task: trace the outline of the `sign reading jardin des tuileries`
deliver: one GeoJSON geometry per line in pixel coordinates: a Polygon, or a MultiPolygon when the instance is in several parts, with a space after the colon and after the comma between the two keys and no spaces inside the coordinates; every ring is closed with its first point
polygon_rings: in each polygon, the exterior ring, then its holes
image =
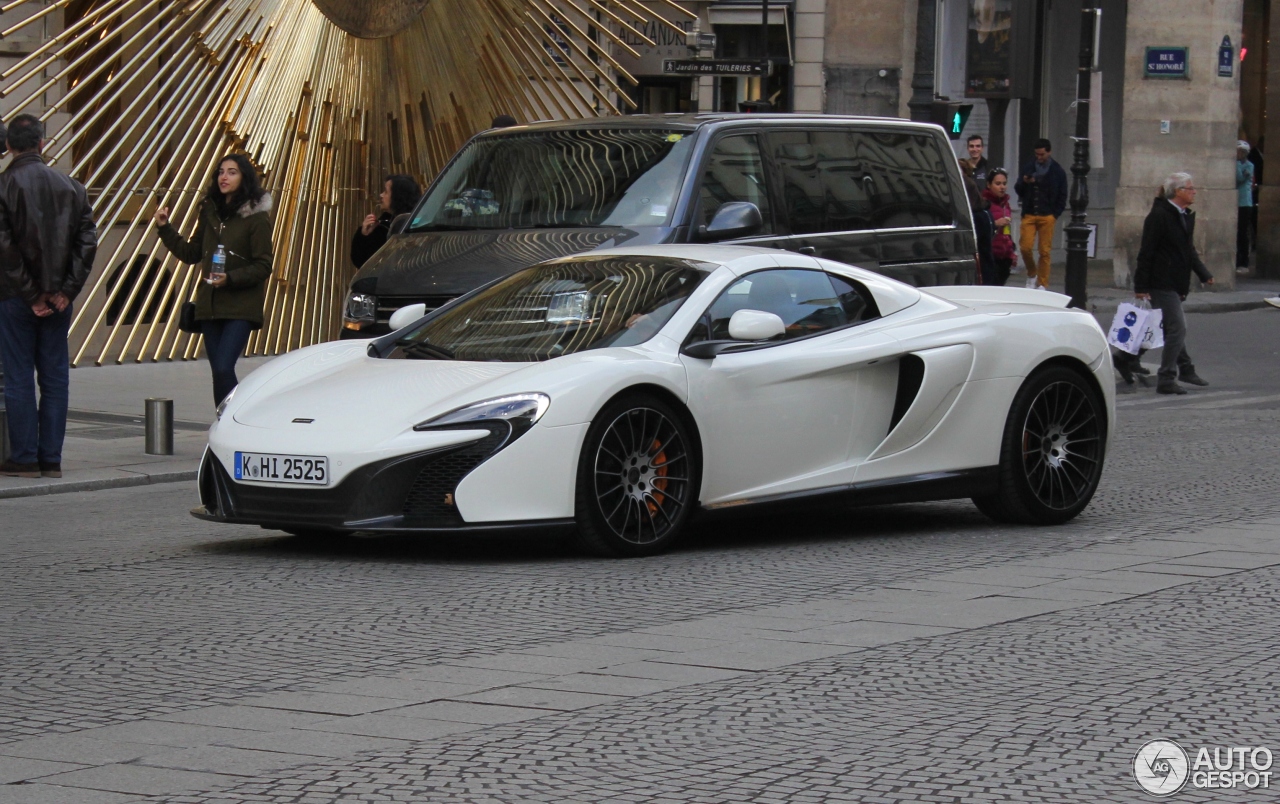
{"type": "Polygon", "coordinates": [[[1157,78],[1171,78],[1184,79],[1188,78],[1188,48],[1184,46],[1149,46],[1145,48],[1146,55],[1144,69],[1144,77],[1157,78]]]}

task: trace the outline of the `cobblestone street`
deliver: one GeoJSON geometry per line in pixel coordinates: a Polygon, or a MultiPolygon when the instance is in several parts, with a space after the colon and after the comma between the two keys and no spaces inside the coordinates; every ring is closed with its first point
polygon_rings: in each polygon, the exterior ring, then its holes
{"type": "MultiPolygon", "coordinates": [[[[649,560],[611,561],[584,558],[551,539],[357,539],[311,543],[260,529],[211,525],[191,518],[193,482],[0,500],[0,804],[129,804],[133,802],[821,802],[1132,802],[1147,799],[1130,774],[1134,753],[1150,738],[1197,746],[1265,746],[1280,754],[1280,493],[1280,312],[1269,310],[1189,316],[1189,347],[1211,387],[1172,399],[1141,386],[1119,397],[1119,431],[1095,502],[1076,521],[1057,528],[996,527],[967,501],[817,512],[703,523],[676,552],[649,560]]],[[[1277,789],[1208,791],[1187,786],[1174,801],[1280,801],[1277,789]]]]}

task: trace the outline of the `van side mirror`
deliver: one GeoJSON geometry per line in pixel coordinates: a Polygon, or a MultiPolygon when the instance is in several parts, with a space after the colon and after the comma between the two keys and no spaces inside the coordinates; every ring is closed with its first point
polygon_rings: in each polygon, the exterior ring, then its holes
{"type": "Polygon", "coordinates": [[[397,309],[391,316],[389,320],[389,328],[394,332],[406,326],[423,317],[426,313],[426,305],[423,303],[416,303],[397,309]]]}
{"type": "Polygon", "coordinates": [[[410,213],[401,213],[393,218],[389,227],[389,234],[393,235],[401,233],[405,230],[409,222],[411,215],[410,213]]]}
{"type": "Polygon", "coordinates": [[[783,320],[776,314],[762,311],[747,309],[741,309],[732,314],[729,324],[729,334],[732,339],[740,341],[765,341],[785,334],[786,330],[783,320]]]}
{"type": "Polygon", "coordinates": [[[729,202],[720,206],[709,224],[698,228],[699,238],[705,242],[712,242],[751,235],[759,231],[763,225],[763,219],[760,210],[753,202],[729,202]]]}

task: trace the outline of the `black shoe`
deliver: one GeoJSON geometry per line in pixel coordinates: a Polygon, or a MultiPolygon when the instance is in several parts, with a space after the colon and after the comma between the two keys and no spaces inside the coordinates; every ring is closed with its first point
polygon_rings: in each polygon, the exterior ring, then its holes
{"type": "Polygon", "coordinates": [[[1197,374],[1193,372],[1189,374],[1184,374],[1179,377],[1180,382],[1201,387],[1206,387],[1210,384],[1197,374]]]}
{"type": "Polygon", "coordinates": [[[1139,361],[1135,361],[1132,369],[1134,373],[1139,375],[1150,376],[1151,371],[1140,363],[1139,361]]]}
{"type": "Polygon", "coordinates": [[[1172,381],[1160,382],[1157,387],[1157,394],[1182,395],[1188,394],[1187,390],[1176,382],[1172,381]]]}
{"type": "Polygon", "coordinates": [[[1113,355],[1113,367],[1120,375],[1127,385],[1133,385],[1135,381],[1134,375],[1128,360],[1118,354],[1113,355]]]}
{"type": "Polygon", "coordinates": [[[35,463],[17,463],[11,460],[7,460],[0,464],[0,475],[12,477],[37,478],[41,476],[39,464],[35,463]]]}
{"type": "Polygon", "coordinates": [[[62,478],[62,473],[60,463],[51,463],[41,461],[39,467],[41,476],[47,478],[62,478]]]}

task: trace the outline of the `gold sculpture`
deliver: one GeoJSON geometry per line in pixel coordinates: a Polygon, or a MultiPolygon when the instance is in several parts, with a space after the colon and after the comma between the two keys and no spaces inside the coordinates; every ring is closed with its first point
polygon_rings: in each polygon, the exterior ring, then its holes
{"type": "Polygon", "coordinates": [[[275,272],[268,290],[265,326],[250,340],[250,354],[274,354],[336,337],[342,300],[354,269],[346,256],[351,234],[375,200],[385,173],[410,173],[425,185],[464,141],[504,112],[524,121],[618,114],[620,104],[632,105],[620,83],[635,81],[614,57],[615,50],[638,56],[620,34],[651,44],[640,29],[654,21],[684,33],[672,20],[695,16],[670,0],[487,0],[13,0],[0,7],[0,38],[27,36],[64,14],[63,23],[0,75],[0,95],[10,104],[5,120],[27,111],[44,119],[49,133],[46,158],[89,187],[100,235],[98,265],[78,304],[71,332],[72,364],[194,358],[201,341],[177,330],[177,306],[194,294],[200,266],[181,265],[158,242],[150,215],[159,204],[173,207],[173,225],[189,233],[216,160],[222,153],[241,149],[257,164],[275,201],[275,272]]]}

